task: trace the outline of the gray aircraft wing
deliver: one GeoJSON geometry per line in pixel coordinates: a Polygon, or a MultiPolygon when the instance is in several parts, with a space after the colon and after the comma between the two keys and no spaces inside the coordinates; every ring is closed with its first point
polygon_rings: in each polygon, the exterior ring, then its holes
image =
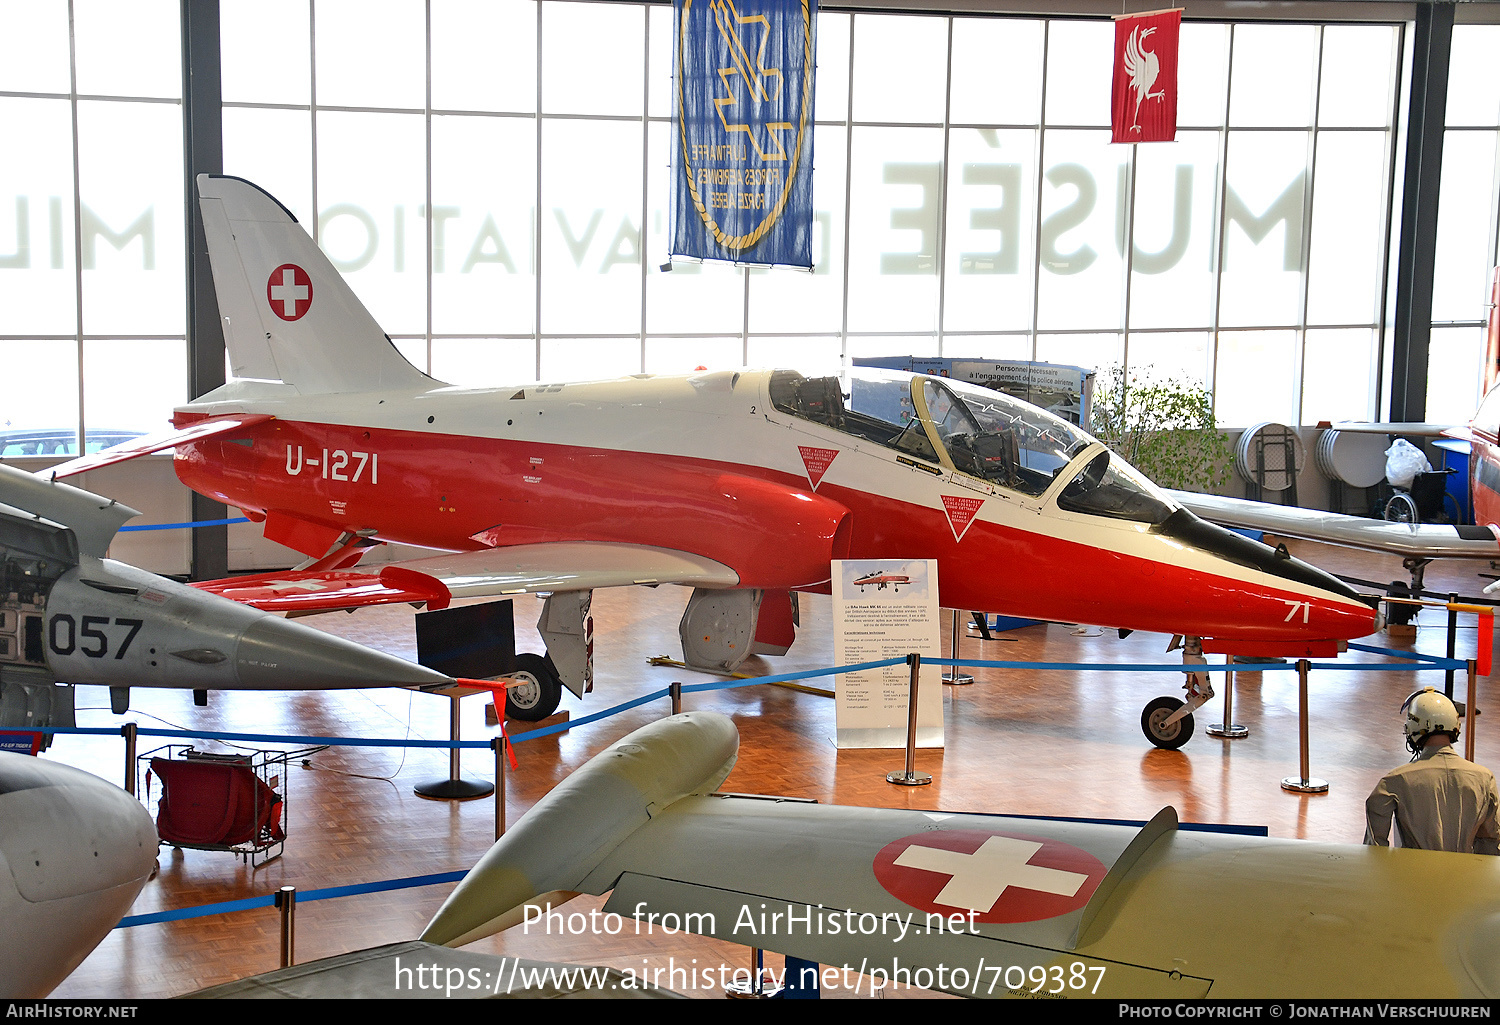
{"type": "Polygon", "coordinates": [[[673,999],[678,993],[639,982],[638,977],[614,968],[542,962],[453,949],[417,941],[406,941],[318,960],[203,989],[186,995],[188,999],[473,999],[516,998],[549,999],[673,999]]]}
{"type": "Polygon", "coordinates": [[[547,910],[579,893],[610,894],[604,912],[621,916],[603,929],[653,947],[686,930],[817,962],[824,989],[908,985],[971,996],[1188,998],[1500,996],[1500,965],[1492,938],[1500,918],[1500,858],[1319,843],[1180,829],[1170,807],[1144,824],[835,806],[712,792],[732,768],[738,737],[726,716],[691,711],[644,727],[606,749],[553,790],[492,847],[446,901],[420,938],[454,947],[516,924],[544,930],[547,910]],[[1410,894],[1430,872],[1442,875],[1444,886],[1425,890],[1420,928],[1410,914],[1410,894]],[[1391,964],[1422,964],[1422,973],[1392,973],[1391,964]]]}
{"type": "Polygon", "coordinates": [[[1468,429],[1467,425],[1461,424],[1430,423],[1422,422],[1342,422],[1330,424],[1320,424],[1320,428],[1336,430],[1341,433],[1370,434],[1415,437],[1464,437],[1468,429]]]}
{"type": "Polygon", "coordinates": [[[1461,559],[1500,559],[1500,542],[1487,526],[1399,523],[1294,507],[1171,490],[1166,493],[1176,502],[1203,519],[1226,526],[1262,531],[1280,536],[1418,559],[1456,558],[1461,559]]]}
{"type": "Polygon", "coordinates": [[[1107,973],[1111,989],[1162,999],[1206,997],[1213,981],[1155,965],[1084,958],[1073,953],[1090,940],[1100,913],[1141,855],[1178,825],[1170,807],[1144,827],[885,809],[838,807],[738,795],[705,795],[681,800],[629,838],[581,886],[586,893],[614,882],[605,911],[618,913],[643,937],[680,923],[723,940],[769,949],[883,981],[917,977],[929,987],[976,996],[1007,996],[1033,988],[1067,993],[1071,971],[1074,995],[1085,995],[1107,973]],[[1059,987],[1053,965],[1066,965],[1059,987]]]}

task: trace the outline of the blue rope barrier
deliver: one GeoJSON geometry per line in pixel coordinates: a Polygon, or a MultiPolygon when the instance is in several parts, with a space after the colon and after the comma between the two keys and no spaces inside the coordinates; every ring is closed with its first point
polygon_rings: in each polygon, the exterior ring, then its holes
{"type": "Polygon", "coordinates": [[[256,897],[142,915],[125,917],[115,928],[122,928],[202,917],[215,914],[235,912],[270,906],[275,902],[274,894],[261,897],[256,897]]]}
{"type": "MultiPolygon", "coordinates": [[[[453,742],[445,740],[433,740],[321,737],[315,736],[175,730],[137,726],[136,735],[183,739],[202,739],[338,746],[407,747],[426,748],[452,748],[453,742]]],[[[121,736],[120,727],[77,727],[39,726],[35,727],[13,727],[0,729],[0,733],[11,732],[121,736]]],[[[488,748],[488,741],[460,741],[458,746],[488,748]]]]}
{"type": "MultiPolygon", "coordinates": [[[[1031,662],[941,658],[924,656],[923,663],[946,666],[1019,669],[1033,669],[1047,671],[1155,672],[1169,672],[1182,673],[1189,670],[1182,663],[1164,664],[1114,664],[1031,662]]],[[[1223,663],[1210,663],[1196,667],[1198,671],[1218,672],[1239,667],[1223,663]]]]}
{"type": "MultiPolygon", "coordinates": [[[[400,746],[424,748],[489,748],[490,741],[444,741],[336,738],[215,732],[209,733],[138,727],[137,735],[198,739],[241,740],[338,746],[400,746]]],[[[1089,663],[1044,663],[990,660],[961,660],[932,657],[923,660],[933,665],[1051,670],[1095,670],[1137,672],[1185,672],[1181,664],[1122,664],[1105,666],[1089,663]]],[[[322,888],[297,893],[300,903],[460,881],[467,873],[459,871],[368,883],[322,888]]],[[[697,693],[806,679],[904,664],[904,656],[876,661],[771,676],[683,685],[683,693],[697,693]]],[[[120,929],[274,906],[275,894],[127,917],[115,927],[120,929]]],[[[670,690],[664,688],[576,720],[526,732],[510,742],[515,743],[546,737],[598,721],[670,695],[670,690]]],[[[1418,653],[1353,644],[1349,648],[1422,663],[1418,665],[1383,667],[1395,671],[1418,671],[1467,667],[1466,662],[1418,653]]],[[[81,727],[39,727],[25,732],[119,735],[118,728],[81,727]]],[[[1370,664],[1345,664],[1314,662],[1313,669],[1372,669],[1370,664]]],[[[1256,663],[1254,671],[1295,670],[1295,663],[1256,663]]],[[[1202,671],[1245,670],[1229,662],[1204,664],[1202,671]]],[[[1264,835],[1264,827],[1232,827],[1238,830],[1264,835]]],[[[1226,828],[1200,825],[1198,829],[1226,828]]]]}
{"type": "Polygon", "coordinates": [[[149,531],[192,528],[223,525],[228,525],[251,522],[247,517],[191,521],[176,523],[131,525],[119,527],[119,532],[149,531]]]}
{"type": "Polygon", "coordinates": [[[766,683],[780,683],[886,667],[906,663],[905,656],[888,659],[848,665],[831,669],[803,671],[772,676],[725,680],[683,685],[683,693],[700,693],[766,683]]]}
{"type": "MultiPolygon", "coordinates": [[[[1050,663],[924,657],[922,662],[944,666],[1084,671],[1181,672],[1191,671],[1182,664],[1128,664],[1050,663]]],[[[1422,665],[1399,665],[1389,666],[1367,663],[1310,662],[1311,668],[1323,670],[1416,672],[1440,669],[1466,669],[1467,662],[1443,657],[1360,646],[1359,650],[1378,652],[1415,661],[1422,661],[1422,665]]],[[[1199,667],[1197,671],[1220,672],[1231,669],[1237,672],[1295,671],[1295,661],[1283,663],[1209,663],[1199,667]]]]}
{"type": "Polygon", "coordinates": [[[576,726],[588,725],[632,708],[669,696],[669,690],[662,689],[579,719],[527,731],[519,736],[510,740],[512,744],[534,739],[538,739],[564,732],[576,726]]]}
{"type": "MultiPolygon", "coordinates": [[[[427,886],[459,881],[467,875],[465,870],[298,891],[295,899],[301,903],[427,886]]],[[[273,906],[275,902],[275,893],[262,896],[146,914],[125,917],[114,928],[119,929],[184,920],[273,906]]],[[[1208,823],[1179,823],[1179,830],[1219,832],[1242,835],[1269,836],[1267,827],[1208,823]]],[[[1145,825],[1145,820],[1132,820],[1031,815],[1012,815],[1007,817],[1020,819],[1139,826],[1145,825]]]]}
{"type": "MultiPolygon", "coordinates": [[[[684,694],[772,683],[789,682],[794,680],[888,666],[904,663],[905,658],[901,657],[838,667],[751,678],[683,685],[684,694]]],[[[670,696],[670,688],[663,688],[604,710],[567,722],[528,731],[511,740],[512,744],[554,735],[579,726],[588,725],[632,708],[670,696]]]]}
{"type": "MultiPolygon", "coordinates": [[[[464,741],[329,737],[173,730],[138,726],[136,735],[180,739],[200,739],[326,746],[353,746],[483,750],[492,747],[489,740],[464,741]]],[[[1064,671],[1159,672],[1184,673],[1183,664],[1115,664],[1031,662],[930,657],[923,662],[943,666],[1064,671]]],[[[904,664],[904,656],[889,659],[745,679],[735,679],[683,685],[683,693],[702,693],[750,686],[789,682],[904,664]]],[[[1467,668],[1467,662],[1412,652],[1350,644],[1350,648],[1420,662],[1416,665],[1378,666],[1366,663],[1311,662],[1310,667],[1319,670],[1412,672],[1467,668]]],[[[554,735],[594,723],[670,695],[670,689],[663,688],[580,718],[524,732],[510,741],[513,745],[554,735]]],[[[22,729],[0,729],[1,732],[119,736],[119,727],[70,727],[48,726],[22,729]]],[[[1204,664],[1199,671],[1220,672],[1232,669],[1238,672],[1294,671],[1296,663],[1253,663],[1254,668],[1227,662],[1204,664]]]]}
{"type": "MultiPolygon", "coordinates": [[[[351,884],[297,892],[296,899],[300,903],[379,892],[384,892],[459,881],[468,873],[464,870],[369,883],[351,884]]],[[[275,894],[126,917],[115,928],[119,929],[202,917],[272,906],[275,901],[275,894]]]]}
{"type": "Polygon", "coordinates": [[[1421,661],[1441,664],[1441,668],[1466,668],[1467,663],[1459,660],[1449,659],[1443,656],[1428,655],[1423,653],[1384,648],[1371,645],[1359,644],[1350,642],[1349,649],[1379,654],[1411,661],[1421,661]]]}

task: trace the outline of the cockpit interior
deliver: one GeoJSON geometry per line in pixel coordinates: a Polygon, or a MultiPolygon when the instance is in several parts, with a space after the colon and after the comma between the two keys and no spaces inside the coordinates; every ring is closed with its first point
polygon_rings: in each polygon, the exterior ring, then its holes
{"type": "Polygon", "coordinates": [[[1039,408],[987,387],[923,375],[855,366],[840,377],[808,378],[794,371],[775,371],[770,382],[770,402],[780,411],[895,450],[930,464],[935,472],[953,471],[1032,498],[1044,497],[1060,477],[1069,481],[1057,494],[1057,507],[1068,511],[1159,525],[1178,508],[1142,475],[1078,427],[1039,408]]]}

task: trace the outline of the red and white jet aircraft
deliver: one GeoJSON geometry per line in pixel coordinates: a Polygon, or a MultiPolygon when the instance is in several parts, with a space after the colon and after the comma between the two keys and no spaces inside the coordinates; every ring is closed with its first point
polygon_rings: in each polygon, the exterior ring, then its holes
{"type": "Polygon", "coordinates": [[[854,579],[853,584],[859,587],[862,593],[866,586],[875,585],[879,591],[891,586],[898,592],[901,584],[911,584],[911,576],[900,574],[893,574],[876,571],[854,579]]]}
{"type": "Polygon", "coordinates": [[[943,607],[1186,635],[1213,651],[1275,655],[1333,654],[1341,641],[1377,630],[1377,609],[1331,575],[1193,516],[1085,432],[1043,411],[987,389],[916,375],[852,369],[847,378],[808,378],[791,370],[747,370],[473,389],[439,383],[409,365],[291,214],[263,190],[236,178],[201,176],[197,182],[234,380],[176,411],[176,431],[74,462],[63,474],[172,445],[181,481],[264,522],[266,536],[314,557],[302,572],[226,582],[220,592],[268,609],[314,609],[386,601],[425,601],[438,609],[455,597],[549,591],[540,626],[555,666],[538,667],[536,687],[512,700],[511,712],[539,718],[557,705],[559,681],[581,695],[590,682],[588,596],[595,587],[674,583],[694,587],[680,628],[689,662],[732,668],[753,650],[784,651],[793,637],[791,591],[828,591],[831,559],[937,559],[943,607]],[[412,543],[449,553],[362,573],[349,568],[368,545],[380,541],[412,543]]]}

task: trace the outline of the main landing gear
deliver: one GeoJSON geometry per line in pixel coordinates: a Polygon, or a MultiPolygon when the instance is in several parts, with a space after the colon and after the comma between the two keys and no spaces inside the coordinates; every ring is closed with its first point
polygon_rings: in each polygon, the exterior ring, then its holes
{"type": "Polygon", "coordinates": [[[591,590],[554,592],[547,595],[536,627],[546,647],[546,654],[518,653],[511,677],[520,684],[506,689],[506,718],[529,722],[541,721],[557,710],[564,686],[580,697],[592,689],[593,669],[593,643],[591,610],[591,590]]]}
{"type": "Polygon", "coordinates": [[[562,684],[560,676],[550,656],[519,652],[516,656],[516,669],[509,675],[521,685],[506,689],[505,714],[508,719],[530,722],[540,721],[553,713],[560,703],[562,684]]]}
{"type": "Polygon", "coordinates": [[[1168,750],[1180,749],[1191,737],[1194,730],[1193,711],[1215,696],[1207,672],[1197,671],[1192,667],[1207,665],[1199,638],[1184,638],[1178,634],[1167,647],[1169,652],[1181,647],[1183,652],[1186,700],[1165,696],[1154,699],[1145,706],[1141,718],[1142,730],[1148,740],[1156,747],[1168,750]]]}

